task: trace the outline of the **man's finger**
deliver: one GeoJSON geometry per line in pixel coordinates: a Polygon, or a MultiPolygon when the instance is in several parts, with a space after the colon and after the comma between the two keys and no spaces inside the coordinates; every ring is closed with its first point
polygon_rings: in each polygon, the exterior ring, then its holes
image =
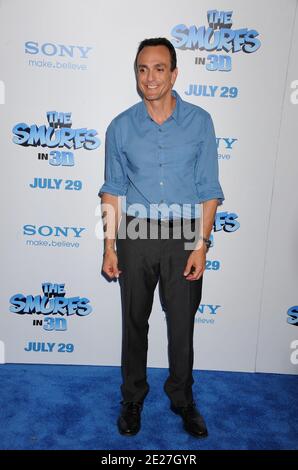
{"type": "Polygon", "coordinates": [[[114,277],[118,278],[120,273],[123,271],[118,270],[117,264],[108,264],[103,266],[103,270],[110,278],[114,278],[114,277]]]}
{"type": "Polygon", "coordinates": [[[194,272],[188,275],[186,279],[189,280],[197,280],[199,279],[203,272],[203,270],[202,266],[197,266],[194,272]]]}
{"type": "Polygon", "coordinates": [[[191,272],[192,266],[192,262],[190,261],[188,261],[184,270],[184,271],[183,275],[186,276],[191,272]]]}

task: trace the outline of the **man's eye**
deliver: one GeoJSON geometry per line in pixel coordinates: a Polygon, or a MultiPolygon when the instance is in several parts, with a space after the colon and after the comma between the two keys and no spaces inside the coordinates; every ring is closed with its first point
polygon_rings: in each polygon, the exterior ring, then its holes
{"type": "Polygon", "coordinates": [[[159,71],[161,72],[165,70],[162,68],[158,68],[158,72],[159,71]]]}

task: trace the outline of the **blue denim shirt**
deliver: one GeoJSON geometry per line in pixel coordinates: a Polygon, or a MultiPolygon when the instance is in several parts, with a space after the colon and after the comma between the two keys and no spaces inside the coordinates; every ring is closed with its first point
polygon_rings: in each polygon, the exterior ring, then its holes
{"type": "Polygon", "coordinates": [[[166,219],[183,217],[192,218],[200,216],[200,203],[212,199],[218,199],[220,204],[225,199],[218,179],[218,162],[217,147],[213,123],[210,114],[200,107],[187,102],[181,99],[177,92],[171,91],[176,99],[176,106],[171,116],[161,126],[151,119],[143,100],[120,114],[111,121],[106,133],[105,156],[105,181],[99,192],[126,197],[122,199],[122,209],[129,214],[134,216],[166,219]]]}

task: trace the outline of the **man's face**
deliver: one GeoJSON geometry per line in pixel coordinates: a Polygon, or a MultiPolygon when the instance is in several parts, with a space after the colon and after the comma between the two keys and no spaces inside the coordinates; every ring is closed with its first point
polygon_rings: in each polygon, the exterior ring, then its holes
{"type": "Polygon", "coordinates": [[[174,84],[178,73],[177,68],[173,71],[171,71],[171,59],[169,49],[165,46],[161,45],[159,46],[147,46],[139,53],[137,61],[137,80],[138,86],[145,99],[149,101],[159,100],[171,92],[171,90],[174,84]]]}

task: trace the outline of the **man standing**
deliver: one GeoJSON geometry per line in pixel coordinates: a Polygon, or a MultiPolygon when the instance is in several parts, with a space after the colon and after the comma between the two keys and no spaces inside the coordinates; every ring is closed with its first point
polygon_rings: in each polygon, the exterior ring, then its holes
{"type": "Polygon", "coordinates": [[[169,375],[164,385],[164,389],[170,400],[171,410],[182,417],[185,430],[195,437],[207,437],[207,429],[203,418],[196,407],[192,394],[193,344],[194,319],[201,300],[202,282],[210,236],[217,207],[225,199],[218,179],[218,156],[213,124],[210,115],[200,107],[186,102],[172,89],[177,76],[176,53],[172,44],[166,38],[154,38],[141,41],[136,55],[135,66],[138,89],[144,99],[116,117],[107,128],[106,143],[105,182],[98,193],[101,197],[105,227],[105,247],[102,270],[110,278],[118,278],[120,282],[123,317],[122,357],[121,364],[123,382],[121,388],[123,398],[121,411],[118,421],[119,432],[124,435],[134,435],[140,430],[142,405],[149,390],[146,376],[148,320],[151,312],[155,287],[159,283],[162,304],[166,315],[168,334],[169,375]],[[186,221],[193,228],[200,215],[203,222],[201,240],[191,251],[185,248],[186,238],[183,234],[178,238],[174,236],[175,228],[186,221]],[[138,223],[156,233],[156,237],[131,237],[128,232],[130,223],[138,223]],[[166,222],[169,234],[166,238],[160,233],[166,222]],[[125,196],[125,203],[122,197],[122,220],[119,228],[121,196],[125,196]],[[199,213],[201,202],[203,207],[203,215],[199,213]]]}

